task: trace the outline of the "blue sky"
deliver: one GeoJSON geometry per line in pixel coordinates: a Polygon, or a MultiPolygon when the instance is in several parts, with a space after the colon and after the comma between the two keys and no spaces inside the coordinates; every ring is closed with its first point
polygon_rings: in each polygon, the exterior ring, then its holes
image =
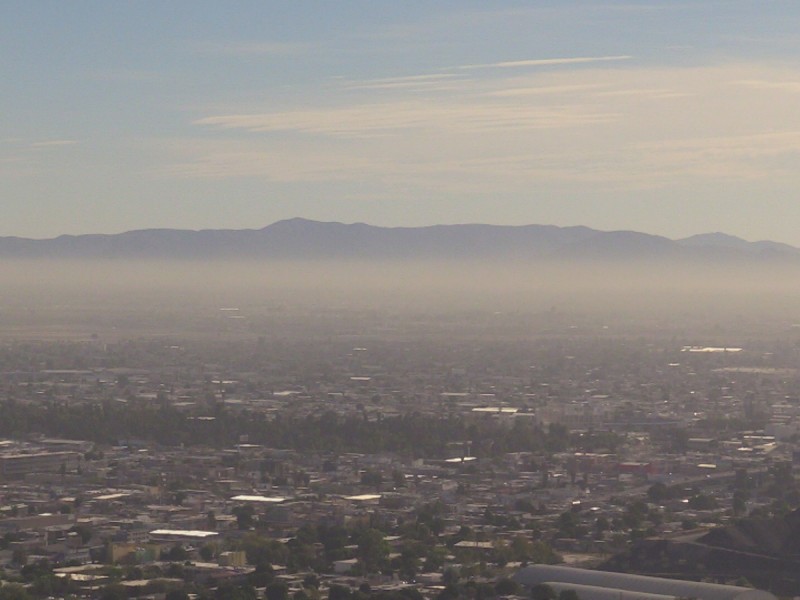
{"type": "Polygon", "coordinates": [[[257,228],[290,216],[393,226],[467,222],[581,224],[603,229],[634,229],[676,237],[719,229],[745,238],[800,242],[800,3],[794,1],[728,1],[376,2],[174,2],[0,2],[0,235],[47,237],[65,233],[112,232],[151,227],[206,228],[257,228]]]}

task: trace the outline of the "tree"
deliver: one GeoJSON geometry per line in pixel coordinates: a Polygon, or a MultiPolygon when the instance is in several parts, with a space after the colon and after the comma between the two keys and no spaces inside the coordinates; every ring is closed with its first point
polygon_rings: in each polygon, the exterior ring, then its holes
{"type": "Polygon", "coordinates": [[[745,468],[739,468],[735,470],[734,489],[739,490],[746,492],[753,488],[753,481],[745,468]]]}
{"type": "Polygon", "coordinates": [[[247,585],[240,585],[234,586],[230,584],[221,584],[216,590],[214,596],[216,600],[256,600],[257,596],[255,589],[251,586],[247,585]]]}
{"type": "Polygon", "coordinates": [[[383,476],[380,472],[376,471],[367,470],[362,474],[361,479],[361,484],[374,487],[379,488],[383,482],[383,476]]]}
{"type": "Polygon", "coordinates": [[[22,548],[15,548],[12,553],[12,562],[17,565],[25,565],[27,562],[28,556],[26,551],[22,548]]]}
{"type": "Polygon", "coordinates": [[[248,563],[256,566],[268,564],[286,564],[289,557],[289,551],[285,545],[276,540],[267,538],[255,533],[248,533],[242,539],[241,544],[241,548],[245,551],[248,563]]]}
{"type": "Polygon", "coordinates": [[[606,531],[610,530],[610,524],[607,518],[601,515],[596,519],[595,524],[595,531],[597,536],[600,537],[606,531]]]}
{"type": "Polygon", "coordinates": [[[176,588],[166,592],[164,600],[189,600],[189,595],[184,589],[180,588],[176,588]]]}
{"type": "Polygon", "coordinates": [[[266,600],[288,600],[289,590],[288,585],[282,581],[274,581],[265,587],[265,596],[266,600]]]}
{"type": "Polygon", "coordinates": [[[430,549],[425,557],[424,570],[430,572],[436,571],[437,572],[441,570],[444,564],[447,553],[445,548],[436,546],[430,549]]]}
{"type": "Polygon", "coordinates": [[[0,600],[31,600],[30,595],[22,585],[13,583],[0,586],[0,600]]]}
{"type": "Polygon", "coordinates": [[[577,534],[577,526],[581,523],[579,518],[573,511],[566,511],[560,515],[556,522],[556,526],[563,537],[574,538],[577,534]]]}
{"type": "Polygon", "coordinates": [[[460,578],[460,575],[458,570],[452,567],[448,567],[443,573],[443,583],[449,587],[457,585],[460,578]]]}
{"type": "Polygon", "coordinates": [[[664,500],[669,499],[671,495],[668,487],[663,482],[655,482],[647,491],[648,499],[652,502],[658,504],[662,503],[664,500]]]}
{"type": "Polygon", "coordinates": [[[20,574],[26,582],[31,582],[39,578],[45,577],[52,574],[52,568],[49,561],[46,559],[42,559],[32,563],[27,564],[20,569],[20,574]]]}
{"type": "Polygon", "coordinates": [[[458,600],[459,596],[459,592],[456,586],[446,586],[436,597],[437,600],[458,600]]]}
{"type": "Polygon", "coordinates": [[[544,584],[537,584],[531,588],[531,600],[557,600],[557,594],[550,585],[544,584]]]}
{"type": "Polygon", "coordinates": [[[122,585],[118,583],[112,583],[103,588],[99,597],[102,600],[128,600],[128,594],[126,588],[122,585]]]}
{"type": "Polygon", "coordinates": [[[265,587],[274,581],[275,576],[271,564],[264,562],[256,564],[255,570],[248,575],[248,582],[255,587],[265,587]]]}
{"type": "Polygon", "coordinates": [[[711,510],[717,508],[717,503],[714,497],[702,494],[698,494],[689,499],[688,507],[695,510],[711,510]]]}
{"type": "Polygon", "coordinates": [[[363,563],[368,572],[372,572],[378,569],[380,565],[384,562],[389,553],[389,548],[382,533],[378,530],[370,528],[362,531],[357,537],[358,551],[358,557],[363,563]]]}
{"type": "Polygon", "coordinates": [[[166,560],[173,562],[180,562],[186,560],[188,557],[188,553],[186,549],[180,544],[176,544],[167,551],[165,552],[162,551],[162,557],[166,560]]]}
{"type": "Polygon", "coordinates": [[[392,474],[394,486],[396,488],[401,488],[406,486],[405,479],[405,475],[400,471],[395,469],[392,474]]]}
{"type": "Polygon", "coordinates": [[[236,506],[232,509],[232,513],[237,519],[237,527],[241,530],[245,530],[249,529],[253,526],[254,518],[254,507],[249,504],[236,506]]]}
{"type": "Polygon", "coordinates": [[[737,490],[733,492],[732,505],[733,512],[735,516],[740,516],[746,513],[746,502],[747,494],[741,490],[737,490]]]}
{"type": "Polygon", "coordinates": [[[180,579],[184,578],[185,572],[184,565],[177,563],[170,563],[166,569],[165,574],[166,576],[171,578],[180,579]]]}
{"type": "Polygon", "coordinates": [[[527,536],[521,535],[517,535],[512,540],[510,544],[511,558],[516,561],[528,561],[532,557],[534,550],[533,544],[527,536]]]}
{"type": "Polygon", "coordinates": [[[392,566],[397,569],[399,575],[402,580],[410,580],[414,579],[417,573],[417,554],[407,547],[403,549],[399,558],[392,561],[392,566]]]}
{"type": "Polygon", "coordinates": [[[494,590],[498,595],[509,595],[516,594],[519,590],[519,585],[514,581],[508,578],[502,578],[497,581],[495,585],[494,590]]]}
{"type": "Polygon", "coordinates": [[[79,535],[83,544],[87,544],[91,539],[93,532],[92,528],[89,524],[79,523],[72,527],[71,530],[79,535]]]}
{"type": "Polygon", "coordinates": [[[209,544],[206,544],[201,547],[199,551],[200,556],[203,560],[208,562],[212,560],[214,556],[214,547],[209,544]]]}
{"type": "Polygon", "coordinates": [[[419,590],[415,588],[408,587],[400,590],[400,595],[402,598],[402,600],[424,600],[423,596],[419,590]]]}
{"type": "Polygon", "coordinates": [[[341,585],[336,584],[332,584],[329,588],[328,600],[350,600],[352,593],[349,587],[341,585]]]}

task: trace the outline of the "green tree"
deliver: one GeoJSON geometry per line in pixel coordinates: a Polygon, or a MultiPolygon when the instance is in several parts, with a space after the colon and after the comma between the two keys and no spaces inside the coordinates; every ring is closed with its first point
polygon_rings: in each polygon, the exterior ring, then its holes
{"type": "Polygon", "coordinates": [[[392,474],[393,482],[395,488],[401,488],[406,487],[405,477],[403,473],[398,470],[394,470],[392,474]]]}
{"type": "Polygon", "coordinates": [[[128,595],[127,590],[121,583],[111,583],[103,588],[99,596],[100,600],[128,600],[128,595]]]}
{"type": "Polygon", "coordinates": [[[254,520],[254,507],[250,504],[236,506],[232,510],[232,514],[237,518],[237,527],[241,530],[248,530],[253,526],[254,520]]]}
{"type": "Polygon", "coordinates": [[[531,600],[557,600],[557,594],[550,585],[544,584],[537,584],[531,588],[531,600]]]}
{"type": "Polygon", "coordinates": [[[266,600],[287,600],[289,595],[289,589],[287,584],[282,581],[274,581],[265,587],[265,596],[266,600]]]}
{"type": "Polygon", "coordinates": [[[249,533],[244,536],[241,541],[241,548],[245,551],[248,563],[256,566],[267,564],[286,564],[289,557],[289,549],[283,544],[277,540],[271,539],[255,533],[249,533]]]}
{"type": "Polygon", "coordinates": [[[655,482],[647,491],[647,495],[649,500],[654,503],[659,504],[671,497],[670,489],[662,482],[655,482]]]}
{"type": "Polygon", "coordinates": [[[16,565],[23,565],[27,564],[28,556],[26,551],[22,548],[15,548],[12,553],[12,562],[16,565]]]}
{"type": "Polygon", "coordinates": [[[378,488],[382,485],[383,481],[383,475],[377,471],[367,470],[362,474],[361,479],[361,484],[364,485],[373,487],[378,488]]]}
{"type": "Polygon", "coordinates": [[[577,537],[578,529],[578,525],[580,524],[580,520],[576,513],[570,510],[560,514],[556,522],[556,526],[561,536],[571,538],[577,537]]]}
{"type": "Polygon", "coordinates": [[[733,494],[732,502],[732,506],[733,512],[735,516],[741,516],[745,514],[746,510],[746,504],[747,494],[741,490],[737,489],[733,494]]]}
{"type": "Polygon", "coordinates": [[[352,593],[349,587],[337,584],[332,584],[329,588],[328,600],[350,600],[352,593]]]}
{"type": "Polygon", "coordinates": [[[457,585],[460,579],[460,574],[458,570],[452,567],[448,567],[443,573],[443,583],[448,587],[453,587],[457,585]]]}
{"type": "Polygon", "coordinates": [[[188,553],[186,549],[180,544],[176,544],[164,553],[162,550],[162,555],[163,559],[173,562],[180,562],[185,561],[188,557],[188,553]]]}
{"type": "Polygon", "coordinates": [[[494,587],[494,591],[499,595],[512,595],[516,594],[519,590],[519,585],[514,581],[508,578],[500,578],[496,583],[494,587]]]}
{"type": "Polygon", "coordinates": [[[26,589],[22,585],[14,583],[11,583],[0,586],[0,600],[32,600],[26,589]]]}
{"type": "Polygon", "coordinates": [[[86,544],[90,541],[93,534],[93,530],[91,526],[83,523],[79,523],[72,527],[70,531],[77,533],[80,537],[83,544],[86,544]]]}
{"type": "Polygon", "coordinates": [[[214,547],[209,544],[204,544],[199,550],[199,554],[202,559],[207,562],[212,560],[214,556],[214,547]]]}
{"type": "Polygon", "coordinates": [[[447,586],[436,596],[436,600],[458,600],[460,596],[458,588],[455,586],[447,586]]]}
{"type": "Polygon", "coordinates": [[[717,508],[717,503],[714,497],[712,496],[702,494],[698,494],[689,499],[688,507],[695,510],[712,510],[717,508]]]}
{"type": "Polygon", "coordinates": [[[255,588],[249,585],[239,585],[235,586],[230,584],[221,584],[216,590],[214,596],[215,600],[256,600],[257,596],[255,588]]]}
{"type": "Polygon", "coordinates": [[[164,600],[189,600],[189,596],[187,592],[182,588],[176,588],[170,590],[166,592],[164,600]]]}
{"type": "Polygon", "coordinates": [[[362,531],[357,535],[358,557],[363,563],[368,572],[375,572],[384,562],[389,553],[389,548],[382,533],[378,530],[371,528],[362,531]]]}

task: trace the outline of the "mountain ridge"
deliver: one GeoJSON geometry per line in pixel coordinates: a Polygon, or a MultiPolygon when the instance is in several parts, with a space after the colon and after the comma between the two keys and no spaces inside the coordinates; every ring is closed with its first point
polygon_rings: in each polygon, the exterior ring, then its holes
{"type": "Polygon", "coordinates": [[[202,229],[198,230],[159,228],[132,230],[115,234],[61,235],[53,238],[36,239],[13,236],[0,237],[0,258],[125,259],[396,259],[488,259],[511,260],[552,259],[576,260],[591,259],[633,260],[637,259],[698,260],[781,260],[800,261],[800,249],[789,245],[765,240],[753,242],[719,232],[700,234],[677,240],[646,233],[626,230],[604,231],[582,226],[561,227],[552,225],[492,225],[476,223],[414,227],[383,227],[362,223],[323,222],[298,217],[275,222],[259,229],[202,229]]]}

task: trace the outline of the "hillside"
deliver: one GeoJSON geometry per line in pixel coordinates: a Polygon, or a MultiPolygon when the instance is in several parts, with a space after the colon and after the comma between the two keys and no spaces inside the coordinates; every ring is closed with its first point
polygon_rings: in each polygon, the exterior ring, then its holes
{"type": "Polygon", "coordinates": [[[261,229],[229,230],[201,230],[151,229],[112,234],[65,235],[50,239],[0,237],[0,258],[130,259],[375,259],[514,260],[553,259],[576,260],[609,259],[615,260],[658,259],[686,261],[723,260],[794,261],[800,259],[800,249],[773,242],[750,242],[722,234],[706,234],[679,240],[633,231],[600,231],[585,227],[560,227],[544,225],[506,226],[476,224],[386,228],[359,223],[351,224],[314,221],[296,218],[277,222],[261,229]]]}

